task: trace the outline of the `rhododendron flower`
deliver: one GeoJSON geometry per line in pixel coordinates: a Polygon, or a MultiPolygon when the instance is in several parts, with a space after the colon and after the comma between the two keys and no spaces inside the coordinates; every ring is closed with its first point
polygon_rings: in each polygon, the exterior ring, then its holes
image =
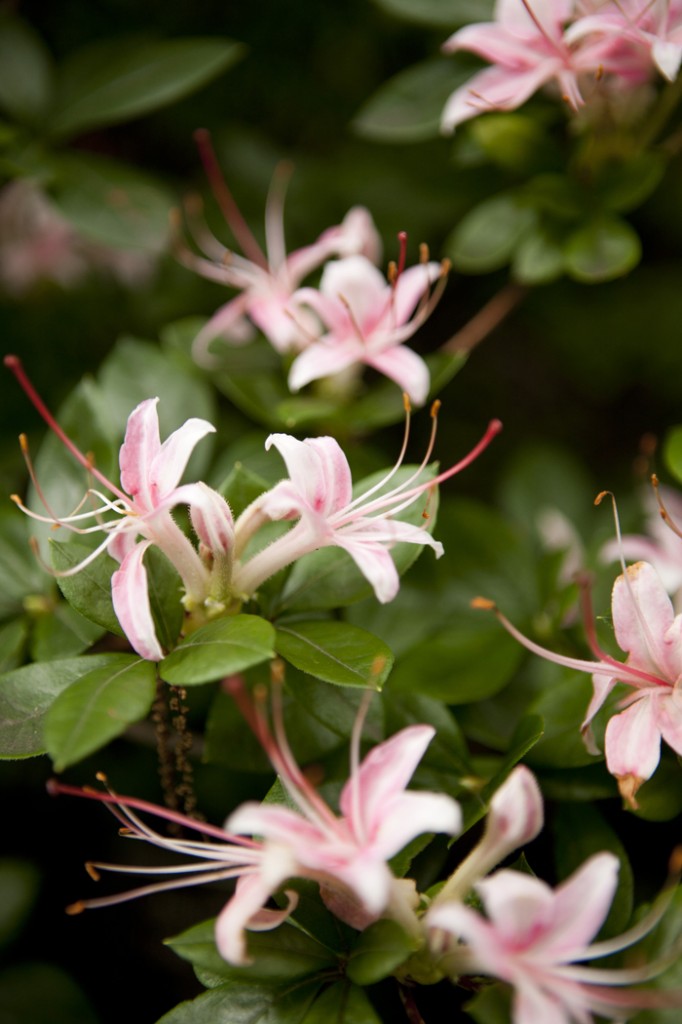
{"type": "Polygon", "coordinates": [[[400,542],[430,546],[439,558],[443,551],[442,545],[433,539],[426,529],[392,518],[399,512],[415,502],[420,496],[469,465],[501,429],[500,421],[492,421],[482,439],[467,456],[444,473],[419,483],[432,449],[435,427],[434,415],[434,433],[425,457],[417,471],[401,484],[386,492],[381,491],[399,469],[405,450],[407,432],[398,463],[380,483],[353,499],[350,466],[339,444],[332,437],[298,440],[286,434],[272,434],[266,442],[266,448],[276,447],[286,463],[289,477],[261,496],[243,513],[236,525],[237,552],[265,517],[274,520],[299,519],[292,529],[234,569],[234,589],[237,594],[252,595],[264,580],[307,553],[326,546],[340,547],[347,551],[373,588],[378,600],[383,603],[392,600],[399,588],[399,575],[389,552],[393,545],[400,542]]]}
{"type": "Polygon", "coordinates": [[[646,534],[627,534],[605,544],[600,553],[602,560],[609,562],[623,558],[635,561],[641,560],[650,563],[656,571],[668,593],[672,595],[676,606],[681,596],[682,586],[682,541],[676,523],[682,523],[682,495],[671,488],[657,487],[657,494],[649,490],[643,498],[646,512],[646,534]]]}
{"type": "Polygon", "coordinates": [[[213,339],[221,336],[236,344],[250,339],[252,331],[249,321],[260,329],[277,351],[299,350],[309,343],[309,334],[316,332],[317,324],[300,311],[294,316],[296,304],[292,297],[303,280],[330,257],[362,253],[371,259],[379,259],[381,244],[370,214],[364,207],[352,207],[341,224],[326,230],[313,244],[294,251],[287,255],[283,227],[283,189],[276,178],[267,200],[265,219],[266,251],[262,250],[235,204],[219,169],[206,132],[199,132],[197,138],[205,167],[214,192],[229,227],[243,251],[243,256],[224,247],[203,224],[195,225],[196,216],[192,203],[188,207],[189,222],[198,246],[206,255],[199,257],[183,245],[178,244],[178,256],[185,265],[207,278],[237,289],[241,293],[218,310],[201,330],[194,341],[193,354],[200,364],[214,365],[207,348],[213,339]]]}
{"type": "Polygon", "coordinates": [[[63,432],[26,377],[17,358],[9,356],[4,362],[12,369],[43,418],[80,463],[114,495],[114,500],[92,488],[87,495],[98,500],[98,507],[68,516],[40,515],[26,508],[16,495],[13,500],[32,518],[67,528],[78,534],[105,533],[105,539],[87,558],[61,575],[74,575],[105,550],[121,564],[112,577],[112,597],[115,613],[134,650],[145,659],[159,661],[164,653],[155,632],[148,591],[147,575],[143,558],[152,543],[163,552],[181,576],[184,589],[183,603],[188,612],[208,604],[219,609],[226,595],[223,584],[230,564],[234,533],[232,514],[223,497],[202,483],[178,485],[196,443],[216,428],[203,419],[190,418],[161,444],[155,398],[143,401],[131,412],[120,452],[121,487],[106,478],[63,432]],[[179,505],[189,505],[192,522],[204,550],[197,551],[173,519],[172,509],[179,505]],[[95,526],[84,525],[94,518],[95,526]],[[101,518],[108,513],[114,518],[101,518]]]}
{"type": "MultiPolygon", "coordinates": [[[[582,727],[587,746],[596,753],[591,733],[592,720],[618,682],[625,684],[630,690],[619,702],[620,711],[611,717],[607,725],[604,742],[607,768],[617,779],[622,795],[632,806],[636,806],[635,795],[640,785],[652,775],[659,763],[661,738],[665,740],[677,754],[682,754],[682,615],[675,616],[672,604],[655,570],[644,561],[628,567],[615,581],[612,597],[612,617],[616,639],[620,647],[628,656],[625,662],[620,662],[599,648],[593,625],[587,622],[588,639],[598,662],[569,657],[547,650],[525,637],[496,609],[496,614],[507,630],[531,651],[559,664],[592,674],[594,694],[587,711],[582,727]]],[[[478,599],[478,606],[494,607],[491,603],[478,599]]]]}
{"type": "Polygon", "coordinates": [[[577,40],[589,37],[593,39],[602,38],[608,41],[620,40],[620,47],[627,43],[644,71],[653,65],[669,82],[676,79],[682,59],[682,8],[679,3],[668,0],[652,0],[643,4],[636,0],[619,0],[601,8],[594,14],[586,16],[578,21],[570,34],[577,40]]]}
{"type": "Polygon", "coordinates": [[[486,915],[455,901],[432,908],[426,920],[432,929],[432,944],[448,974],[488,975],[506,982],[514,989],[512,1017],[515,1024],[591,1024],[593,1013],[620,1021],[643,1007],[681,1005],[679,995],[649,990],[622,991],[622,987],[652,979],[669,965],[665,961],[627,969],[613,969],[583,966],[584,961],[607,956],[633,945],[648,933],[660,919],[669,901],[664,897],[640,923],[626,933],[611,940],[592,942],[604,921],[615,894],[619,863],[614,855],[605,851],[592,857],[555,890],[536,877],[516,871],[502,870],[476,884],[486,915]]]}
{"type": "Polygon", "coordinates": [[[328,263],[324,268],[319,289],[305,288],[295,292],[294,301],[317,312],[328,332],[298,355],[291,366],[288,383],[293,392],[314,380],[337,374],[351,367],[366,364],[393,380],[418,405],[427,399],[430,383],[429,371],[422,358],[402,345],[426,320],[439,296],[441,288],[431,293],[431,286],[436,282],[443,283],[447,267],[434,262],[424,263],[405,270],[397,270],[393,282],[387,282],[383,275],[365,256],[357,255],[328,263]]]}
{"type": "MultiPolygon", "coordinates": [[[[566,31],[566,26],[574,14],[574,0],[496,0],[495,23],[480,23],[465,26],[448,39],[442,48],[447,52],[469,49],[494,65],[479,72],[468,82],[453,93],[443,111],[441,123],[444,131],[451,131],[461,122],[491,110],[512,110],[519,107],[542,86],[555,82],[563,99],[575,110],[584,103],[579,84],[579,76],[587,74],[600,76],[606,67],[617,72],[621,68],[616,59],[619,33],[586,34],[583,38],[576,30],[576,24],[566,31]]],[[[628,55],[620,54],[623,69],[631,70],[628,55]]]]}
{"type": "MultiPolygon", "coordinates": [[[[359,763],[359,748],[362,714],[358,718],[352,740],[352,772],[340,796],[340,815],[335,814],[311,786],[292,757],[279,719],[273,736],[262,717],[240,688],[235,694],[257,732],[296,809],[272,804],[245,803],[228,818],[224,831],[134,799],[96,794],[53,782],[51,790],[99,798],[113,804],[125,819],[126,833],[199,860],[195,869],[188,864],[157,870],[185,877],[116,896],[78,902],[71,911],[115,903],[148,892],[228,878],[238,878],[237,889],[216,920],[216,942],[221,955],[231,963],[247,963],[244,929],[276,927],[295,906],[296,894],[289,894],[289,906],[283,911],[268,911],[264,905],[288,878],[308,878],[319,882],[323,899],[339,918],[361,929],[385,913],[418,932],[418,923],[414,911],[414,888],[394,877],[386,862],[417,836],[425,832],[456,833],[462,824],[458,804],[445,794],[406,791],[407,784],[436,731],[428,725],[409,726],[377,746],[359,763]],[[206,835],[206,843],[164,838],[139,820],[133,807],[182,823],[206,835]]],[[[138,871],[113,865],[93,864],[94,870],[138,871]]]]}

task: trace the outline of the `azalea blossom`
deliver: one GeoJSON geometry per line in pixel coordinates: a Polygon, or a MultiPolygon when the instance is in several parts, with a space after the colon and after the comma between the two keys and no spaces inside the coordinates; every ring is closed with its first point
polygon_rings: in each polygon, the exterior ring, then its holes
{"type": "Polygon", "coordinates": [[[659,577],[651,565],[638,561],[615,580],[612,597],[612,616],[615,636],[619,646],[628,655],[625,662],[618,661],[599,648],[593,624],[587,621],[587,638],[598,662],[565,656],[548,650],[522,635],[491,602],[477,598],[475,606],[493,608],[506,629],[529,650],[561,665],[591,673],[595,691],[582,724],[582,732],[589,750],[596,752],[590,724],[618,682],[627,686],[629,692],[617,702],[620,710],[608,720],[604,741],[607,769],[616,777],[622,796],[636,808],[635,795],[642,783],[652,776],[659,762],[661,738],[677,753],[682,755],[682,615],[675,616],[672,604],[659,577]]]}
{"type": "Polygon", "coordinates": [[[613,41],[615,46],[629,46],[629,50],[644,72],[653,66],[667,81],[675,81],[682,59],[682,5],[676,0],[652,0],[644,4],[636,0],[616,0],[598,9],[595,13],[580,19],[569,33],[575,41],[584,39],[613,41]]]}
{"type": "Polygon", "coordinates": [[[393,380],[418,405],[427,399],[430,383],[429,371],[423,359],[404,345],[429,316],[441,292],[448,264],[425,262],[408,269],[396,268],[392,281],[387,281],[379,270],[362,254],[327,263],[318,289],[304,288],[294,293],[294,302],[315,311],[326,326],[328,332],[298,355],[291,366],[288,381],[291,391],[296,391],[312,381],[337,374],[356,366],[367,365],[393,380]],[[431,294],[431,286],[437,282],[436,290],[431,294]]]}
{"type": "Polygon", "coordinates": [[[393,518],[441,483],[466,467],[484,450],[501,428],[499,420],[492,421],[483,437],[470,453],[445,472],[420,482],[432,450],[435,433],[435,407],[434,428],[426,456],[414,474],[389,491],[383,490],[399,468],[405,451],[407,435],[397,464],[384,479],[364,493],[353,498],[351,472],[346,456],[334,438],[327,437],[299,440],[285,434],[271,434],[265,448],[276,447],[285,461],[289,477],[261,496],[242,514],[235,527],[238,553],[264,519],[298,521],[289,531],[243,563],[235,566],[234,587],[236,594],[253,595],[264,580],[304,555],[325,546],[336,546],[346,550],[375,591],[376,598],[383,603],[393,600],[399,588],[399,576],[389,550],[398,542],[430,546],[439,558],[444,551],[426,529],[393,518]]]}
{"type": "MultiPolygon", "coordinates": [[[[25,507],[16,495],[13,500],[32,518],[66,528],[78,534],[105,533],[105,538],[86,559],[64,573],[73,576],[105,550],[121,565],[112,577],[112,600],[117,617],[134,650],[145,659],[159,661],[165,654],[156,636],[148,592],[147,573],[143,562],[146,550],[154,543],[166,556],[181,576],[184,589],[183,604],[188,612],[207,605],[219,611],[226,596],[224,584],[234,538],[233,518],[223,497],[203,483],[178,484],[197,442],[216,429],[207,421],[192,417],[161,444],[156,398],[144,400],[131,412],[120,452],[121,487],[106,478],[68,438],[30,384],[17,358],[10,356],[5,359],[44,419],[74,456],[114,497],[91,488],[86,496],[97,501],[96,507],[65,516],[40,515],[25,507]],[[198,552],[174,520],[171,509],[179,505],[189,506],[193,524],[204,550],[198,552]]],[[[43,496],[37,480],[38,495],[43,496]]]]}
{"type": "Polygon", "coordinates": [[[210,341],[221,336],[236,344],[249,340],[253,332],[252,324],[262,331],[276,350],[282,353],[303,348],[317,332],[317,322],[296,309],[294,293],[304,279],[331,257],[362,253],[371,259],[379,259],[381,244],[370,214],[364,207],[352,207],[341,224],[328,229],[312,244],[287,254],[283,226],[283,187],[276,176],[267,201],[265,219],[266,251],[262,250],[239,211],[222,176],[206,132],[198,132],[197,139],[205,168],[224,217],[242,251],[242,255],[222,245],[197,218],[196,202],[188,205],[188,221],[198,247],[204,255],[198,256],[178,240],[177,249],[180,260],[191,269],[205,277],[238,290],[240,294],[220,308],[200,331],[193,344],[193,354],[200,364],[210,366],[216,365],[209,352],[210,341]]]}
{"type": "Polygon", "coordinates": [[[622,969],[584,966],[584,962],[613,954],[634,945],[656,925],[668,905],[671,889],[634,928],[613,939],[593,942],[606,917],[616,890],[619,862],[613,854],[604,851],[593,856],[555,890],[536,877],[512,870],[502,870],[475,885],[487,917],[455,900],[432,908],[426,921],[432,930],[432,947],[443,969],[452,975],[486,975],[506,982],[513,987],[512,1024],[591,1024],[594,1014],[620,1020],[645,1007],[682,1005],[679,993],[637,989],[626,992],[622,989],[660,975],[673,959],[622,969]]]}
{"type": "Polygon", "coordinates": [[[579,19],[568,28],[576,10],[574,0],[497,0],[494,23],[469,24],[452,35],[442,47],[447,52],[469,50],[491,62],[493,66],[476,73],[471,80],[455,91],[446,103],[441,120],[443,130],[448,132],[464,121],[491,110],[513,110],[519,107],[543,86],[555,82],[563,99],[576,111],[584,102],[579,79],[589,74],[596,80],[607,70],[627,77],[632,74],[632,55],[623,45],[623,33],[614,27],[607,31],[606,23],[600,23],[602,32],[579,29],[588,19],[579,19]]]}
{"type": "Polygon", "coordinates": [[[417,836],[425,832],[457,833],[461,824],[459,806],[448,795],[406,791],[406,786],[436,731],[427,725],[411,725],[372,749],[361,763],[358,754],[363,715],[358,716],[352,739],[351,774],[340,795],[340,814],[334,813],[306,779],[290,753],[277,708],[274,733],[234,680],[233,691],[265,748],[295,808],[272,804],[245,803],[228,817],[224,831],[133,798],[83,791],[54,781],[52,791],[97,798],[113,805],[126,827],[126,834],[199,861],[149,870],[96,863],[88,868],[95,878],[104,870],[181,876],[115,896],[79,901],[71,911],[109,905],[150,892],[236,877],[237,887],[216,921],[216,942],[221,955],[232,964],[247,963],[244,929],[276,927],[295,908],[296,894],[288,893],[288,907],[282,911],[267,910],[265,903],[288,879],[305,878],[318,882],[324,900],[337,917],[361,929],[384,914],[397,918],[403,926],[419,932],[414,885],[394,877],[386,862],[417,836]],[[138,818],[137,809],[183,824],[204,835],[205,841],[181,840],[163,837],[138,818]]]}

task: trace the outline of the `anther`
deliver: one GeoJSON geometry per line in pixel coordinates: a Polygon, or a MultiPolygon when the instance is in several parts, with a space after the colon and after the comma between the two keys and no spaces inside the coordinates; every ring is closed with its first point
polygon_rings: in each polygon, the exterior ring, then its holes
{"type": "Polygon", "coordinates": [[[442,404],[440,400],[436,399],[432,404],[430,411],[430,415],[432,419],[436,419],[439,413],[442,404]]]}
{"type": "Polygon", "coordinates": [[[77,901],[77,902],[70,904],[65,909],[66,914],[70,916],[74,916],[83,912],[85,908],[85,903],[82,901],[77,901]]]}
{"type": "Polygon", "coordinates": [[[611,495],[611,492],[607,490],[603,490],[598,494],[594,500],[594,506],[599,506],[604,498],[611,495]]]}
{"type": "Polygon", "coordinates": [[[101,875],[96,869],[92,862],[85,862],[85,868],[87,872],[92,879],[97,882],[101,879],[101,875]]]}
{"type": "Polygon", "coordinates": [[[470,607],[477,610],[496,611],[497,607],[494,601],[481,596],[477,596],[470,601],[470,607]]]}
{"type": "Polygon", "coordinates": [[[405,392],[402,393],[403,401],[403,405],[405,413],[407,414],[411,413],[412,409],[410,400],[409,395],[405,392]]]}
{"type": "Polygon", "coordinates": [[[108,784],[108,779],[105,773],[101,771],[96,772],[96,779],[104,784],[108,784]]]}

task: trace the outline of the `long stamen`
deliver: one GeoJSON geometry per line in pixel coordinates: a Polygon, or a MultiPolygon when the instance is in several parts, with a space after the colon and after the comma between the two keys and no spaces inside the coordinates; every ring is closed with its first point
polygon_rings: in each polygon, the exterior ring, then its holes
{"type": "Polygon", "coordinates": [[[282,161],[276,167],[268,193],[265,210],[265,225],[266,243],[269,267],[273,273],[278,273],[286,267],[287,257],[283,215],[286,192],[294,167],[287,161],[282,161]]]}
{"type": "Polygon", "coordinates": [[[364,817],[362,813],[362,802],[359,783],[360,753],[360,745],[363,729],[373,696],[373,691],[368,689],[362,697],[353,727],[350,744],[350,771],[353,817],[357,835],[357,840],[360,845],[366,845],[367,839],[364,817]]]}
{"type": "Polygon", "coordinates": [[[214,873],[207,875],[196,873],[188,877],[150,884],[109,896],[80,900],[66,907],[66,913],[72,916],[78,914],[87,909],[95,909],[108,907],[156,893],[238,877],[251,873],[253,869],[241,867],[231,867],[226,869],[217,869],[214,873]]]}
{"type": "Polygon", "coordinates": [[[48,426],[83,467],[94,476],[109,490],[116,494],[125,502],[129,502],[130,498],[94,466],[91,459],[86,456],[65,433],[33,386],[26,374],[20,359],[15,355],[8,355],[4,357],[4,365],[12,372],[29,399],[48,426]]]}
{"type": "Polygon", "coordinates": [[[663,520],[676,536],[682,538],[682,530],[677,526],[664,503],[660,491],[660,484],[657,475],[652,473],[651,482],[659,508],[660,515],[663,520]]]}
{"type": "MultiPolygon", "coordinates": [[[[395,514],[407,507],[423,492],[440,484],[468,467],[489,445],[502,429],[502,422],[494,418],[489,424],[483,436],[467,455],[447,470],[430,480],[405,492],[402,488],[396,488],[395,492],[377,499],[361,510],[363,515],[394,504],[397,495],[399,494],[401,503],[398,507],[391,509],[391,514],[395,514]]],[[[436,413],[438,406],[434,402],[434,406],[436,413]]]]}
{"type": "Polygon", "coordinates": [[[533,653],[563,666],[594,674],[616,677],[620,680],[634,686],[641,687],[641,683],[670,688],[670,683],[650,674],[609,657],[601,661],[591,661],[558,654],[532,641],[518,630],[497,607],[494,602],[482,597],[476,597],[471,602],[471,607],[480,610],[493,611],[502,625],[516,640],[533,653]]]}
{"type": "Polygon", "coordinates": [[[204,129],[197,129],[194,136],[205,171],[213,192],[227,223],[246,256],[264,270],[268,271],[268,263],[265,256],[238,208],[223,176],[214,150],[209,132],[204,129]]]}
{"type": "MultiPolygon", "coordinates": [[[[411,404],[408,396],[404,391],[403,396],[403,403],[406,414],[402,445],[396,463],[388,473],[376,484],[350,502],[343,511],[345,515],[358,505],[364,503],[369,496],[383,489],[386,485],[396,474],[403,462],[406,454],[409,437],[411,421],[411,404]]],[[[431,443],[429,450],[418,470],[410,479],[414,479],[422,470],[428,460],[433,444],[431,443]]],[[[435,434],[432,426],[432,440],[435,440],[435,434]]]]}

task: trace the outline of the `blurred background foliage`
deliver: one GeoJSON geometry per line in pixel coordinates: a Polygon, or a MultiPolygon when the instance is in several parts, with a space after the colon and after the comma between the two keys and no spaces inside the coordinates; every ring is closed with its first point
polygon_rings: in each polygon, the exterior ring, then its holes
{"type": "MultiPolygon", "coordinates": [[[[19,353],[39,390],[56,408],[84,374],[94,374],[122,335],[156,342],[170,322],[211,314],[227,296],[177,264],[169,245],[167,212],[193,190],[207,191],[192,134],[198,127],[209,128],[229,185],[254,232],[260,234],[266,192],[276,164],[285,157],[295,164],[285,214],[289,248],[306,243],[360,202],[370,208],[384,240],[386,260],[397,255],[396,232],[407,230],[411,260],[424,240],[436,259],[445,254],[452,232],[477,202],[512,182],[508,167],[466,165],[460,143],[425,131],[408,141],[367,130],[367,105],[389,78],[434,56],[450,28],[447,4],[430,4],[443,12],[441,26],[400,21],[401,2],[282,0],[160,3],[19,0],[0,5],[0,52],[13,55],[0,72],[0,182],[36,183],[68,228],[68,253],[77,250],[76,269],[62,277],[64,252],[34,281],[0,270],[0,324],[4,351],[19,353]],[[97,92],[115,67],[151,51],[170,61],[175,83],[142,109],[117,101],[106,117],[97,92]]],[[[625,521],[638,521],[632,486],[650,466],[654,444],[679,417],[682,204],[679,156],[669,163],[662,183],[631,217],[642,240],[643,261],[623,278],[594,286],[563,278],[519,293],[517,305],[445,389],[437,453],[445,464],[455,460],[493,415],[503,419],[506,430],[487,454],[449,489],[467,500],[446,503],[438,522],[447,553],[436,571],[426,555],[403,590],[406,621],[415,607],[432,612],[428,660],[408,636],[389,689],[407,693],[418,665],[429,697],[465,705],[475,691],[493,699],[522,659],[516,648],[493,669],[479,660],[486,643],[505,648],[494,625],[467,610],[469,596],[483,587],[522,623],[532,621],[549,636],[564,623],[565,603],[545,604],[556,588],[557,563],[543,547],[536,519],[539,505],[557,509],[576,523],[591,560],[612,531],[607,512],[589,507],[596,491],[608,487],[622,495],[625,521]],[[471,691],[458,692],[442,681],[444,663],[454,679],[463,671],[471,691]],[[466,650],[456,639],[458,632],[471,638],[466,650]]],[[[159,941],[189,925],[219,909],[220,894],[200,892],[142,902],[79,918],[64,918],[61,908],[87,885],[80,864],[87,857],[121,859],[108,849],[115,829],[105,811],[44,795],[49,766],[43,760],[3,764],[4,849],[9,859],[0,863],[0,937],[6,965],[0,974],[0,1023],[149,1021],[199,990],[191,971],[159,941]],[[16,992],[26,982],[50,996],[29,1011],[16,992]]],[[[437,349],[509,282],[504,266],[480,276],[452,273],[445,297],[415,345],[424,353],[437,349]]],[[[118,790],[157,800],[155,754],[144,738],[138,746],[118,742],[72,771],[72,782],[90,782],[96,769],[115,775],[118,790]]],[[[0,464],[6,493],[23,488],[24,470],[15,436],[22,430],[37,438],[43,428],[10,377],[5,377],[0,421],[4,441],[0,464]]],[[[215,821],[242,796],[267,789],[267,780],[231,773],[228,793],[224,774],[210,764],[198,770],[199,803],[215,821]]],[[[462,712],[468,736],[491,750],[503,749],[515,722],[501,704],[468,705],[462,712]]],[[[263,436],[223,399],[215,415],[230,451],[217,453],[216,479],[239,454],[260,449],[263,436]]],[[[614,795],[607,774],[588,765],[576,734],[561,755],[595,799],[614,795]]],[[[531,762],[560,796],[567,788],[550,737],[537,747],[531,762]]],[[[524,672],[524,711],[540,711],[535,695],[548,692],[543,665],[524,672]]],[[[670,845],[665,823],[648,824],[647,845],[662,850],[656,885],[670,845]]],[[[386,610],[363,604],[350,617],[381,634],[386,610]]],[[[431,83],[441,103],[457,82],[441,61],[431,83]]],[[[359,443],[351,454],[365,472],[382,463],[381,454],[359,443]]],[[[6,261],[18,229],[5,210],[0,255],[6,261]]],[[[28,574],[17,595],[36,590],[26,558],[13,571],[28,574]]],[[[398,433],[386,434],[383,462],[391,463],[398,433]]],[[[618,824],[629,840],[638,820],[618,824]]],[[[416,419],[414,447],[428,429],[416,419]]],[[[608,608],[608,580],[598,607],[608,608]]],[[[580,707],[589,689],[580,684],[580,707]]]]}

